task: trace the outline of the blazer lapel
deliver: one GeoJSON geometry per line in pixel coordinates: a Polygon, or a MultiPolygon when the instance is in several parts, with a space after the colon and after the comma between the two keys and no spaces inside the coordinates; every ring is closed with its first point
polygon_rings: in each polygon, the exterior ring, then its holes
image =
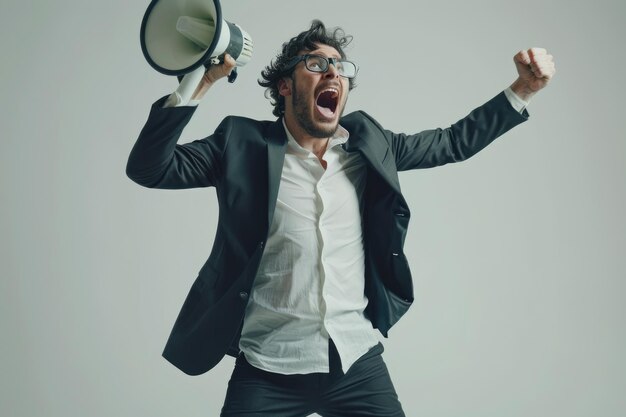
{"type": "Polygon", "coordinates": [[[265,138],[267,142],[268,172],[268,231],[272,221],[277,199],[278,192],[284,161],[287,143],[287,137],[282,123],[282,119],[278,119],[277,121],[270,125],[266,132],[265,138]]]}
{"type": "Polygon", "coordinates": [[[351,134],[344,148],[347,152],[359,151],[368,163],[397,193],[401,194],[399,181],[393,158],[392,152],[385,139],[377,132],[372,132],[365,123],[358,119],[358,113],[353,113],[343,118],[340,123],[351,134]]]}

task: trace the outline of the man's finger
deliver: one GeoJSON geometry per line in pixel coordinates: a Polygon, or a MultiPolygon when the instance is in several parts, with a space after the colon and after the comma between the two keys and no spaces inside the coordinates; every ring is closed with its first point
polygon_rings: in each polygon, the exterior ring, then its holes
{"type": "Polygon", "coordinates": [[[528,49],[528,53],[531,59],[538,58],[542,56],[547,54],[547,53],[546,49],[537,47],[533,47],[533,48],[528,49]]]}
{"type": "Polygon", "coordinates": [[[515,60],[520,63],[527,65],[529,65],[531,61],[527,50],[521,50],[514,56],[514,60],[515,60]]]}
{"type": "Polygon", "coordinates": [[[554,65],[538,65],[534,66],[533,71],[537,77],[542,77],[546,78],[551,79],[555,72],[555,68],[554,65]]]}
{"type": "Polygon", "coordinates": [[[538,57],[532,58],[534,59],[530,60],[538,65],[552,65],[554,64],[552,55],[546,54],[548,55],[543,55],[538,57]]]}
{"type": "Polygon", "coordinates": [[[228,54],[225,54],[224,57],[224,62],[225,66],[230,67],[231,69],[235,67],[236,66],[236,62],[234,58],[228,54]]]}

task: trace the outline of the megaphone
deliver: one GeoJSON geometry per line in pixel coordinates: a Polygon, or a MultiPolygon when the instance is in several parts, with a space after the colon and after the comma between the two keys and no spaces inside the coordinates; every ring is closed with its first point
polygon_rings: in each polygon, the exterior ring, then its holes
{"type": "MultiPolygon", "coordinates": [[[[141,46],[144,56],[152,67],[163,74],[178,76],[181,82],[177,91],[186,103],[202,78],[208,66],[223,62],[223,57],[226,52],[235,60],[237,66],[244,66],[252,58],[253,44],[250,35],[238,25],[223,20],[219,0],[152,0],[146,11],[142,21],[140,34],[141,46]]],[[[233,83],[237,74],[235,67],[228,79],[233,83]]]]}

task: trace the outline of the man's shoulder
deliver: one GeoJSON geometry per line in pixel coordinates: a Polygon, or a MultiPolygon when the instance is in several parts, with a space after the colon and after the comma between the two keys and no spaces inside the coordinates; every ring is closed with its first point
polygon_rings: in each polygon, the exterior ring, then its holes
{"type": "Polygon", "coordinates": [[[374,120],[369,114],[362,110],[357,110],[343,116],[342,115],[341,122],[362,122],[368,120],[374,120]]]}
{"type": "Polygon", "coordinates": [[[223,119],[217,128],[215,133],[227,137],[235,137],[241,143],[245,142],[252,143],[263,143],[276,141],[280,143],[286,142],[287,140],[284,128],[280,118],[273,120],[260,120],[243,116],[230,115],[223,119]]]}
{"type": "Polygon", "coordinates": [[[277,120],[262,120],[254,119],[249,117],[234,115],[229,115],[224,118],[221,124],[227,124],[231,125],[236,128],[247,129],[253,129],[264,130],[269,126],[277,123],[277,120]]]}
{"type": "Polygon", "coordinates": [[[282,124],[280,123],[280,119],[274,120],[260,120],[248,117],[235,115],[231,115],[224,118],[219,125],[217,131],[223,131],[224,133],[231,134],[246,138],[260,137],[265,137],[275,135],[282,129],[282,124]]]}
{"type": "Polygon", "coordinates": [[[350,113],[341,118],[340,123],[343,127],[351,133],[364,134],[365,136],[372,135],[384,134],[385,130],[374,117],[362,110],[358,110],[350,113]]]}
{"type": "Polygon", "coordinates": [[[358,110],[341,117],[340,123],[343,124],[353,125],[357,126],[358,125],[375,125],[380,128],[379,122],[373,117],[369,114],[363,110],[358,110]]]}

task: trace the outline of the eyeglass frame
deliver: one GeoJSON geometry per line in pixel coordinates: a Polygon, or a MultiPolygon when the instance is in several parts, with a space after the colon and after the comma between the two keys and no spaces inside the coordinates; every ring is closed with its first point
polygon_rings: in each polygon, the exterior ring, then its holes
{"type": "Polygon", "coordinates": [[[292,58],[287,62],[284,68],[285,72],[291,71],[299,62],[304,61],[305,63],[305,67],[308,71],[316,73],[326,73],[330,67],[331,64],[336,68],[339,75],[350,80],[356,78],[359,68],[357,64],[351,61],[342,58],[326,57],[321,55],[313,54],[305,54],[303,55],[299,55],[292,58]],[[308,65],[307,66],[309,56],[310,57],[320,58],[326,62],[326,66],[325,70],[321,71],[317,71],[310,69],[308,65]],[[351,77],[341,74],[337,68],[336,64],[341,62],[342,63],[349,63],[353,65],[355,69],[355,74],[351,77]]]}

